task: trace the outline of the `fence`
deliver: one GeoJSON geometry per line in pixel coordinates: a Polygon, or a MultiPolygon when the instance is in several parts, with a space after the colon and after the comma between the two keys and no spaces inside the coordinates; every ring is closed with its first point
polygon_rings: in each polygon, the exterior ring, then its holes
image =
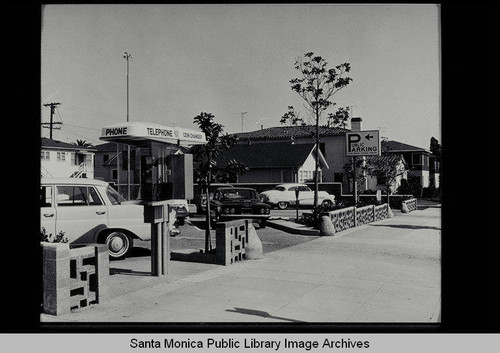
{"type": "Polygon", "coordinates": [[[52,315],[59,315],[68,314],[72,310],[88,306],[92,304],[101,303],[109,298],[110,294],[109,279],[109,256],[107,246],[103,244],[81,245],[72,245],[60,243],[41,243],[43,251],[43,312],[52,315]]]}
{"type": "Polygon", "coordinates": [[[407,200],[406,200],[401,203],[401,211],[404,213],[408,213],[412,211],[417,210],[417,199],[415,198],[407,200]]]}
{"type": "Polygon", "coordinates": [[[379,206],[373,205],[358,208],[356,207],[350,207],[328,212],[334,226],[336,232],[384,219],[391,217],[391,212],[387,203],[379,206]]]}

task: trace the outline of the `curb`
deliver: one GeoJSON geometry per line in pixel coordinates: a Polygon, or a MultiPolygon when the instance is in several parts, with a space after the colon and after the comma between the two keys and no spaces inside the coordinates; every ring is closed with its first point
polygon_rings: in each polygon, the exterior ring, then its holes
{"type": "Polygon", "coordinates": [[[312,228],[303,226],[289,221],[281,220],[268,220],[266,224],[270,227],[290,233],[295,234],[303,235],[318,236],[320,235],[320,231],[312,228]]]}

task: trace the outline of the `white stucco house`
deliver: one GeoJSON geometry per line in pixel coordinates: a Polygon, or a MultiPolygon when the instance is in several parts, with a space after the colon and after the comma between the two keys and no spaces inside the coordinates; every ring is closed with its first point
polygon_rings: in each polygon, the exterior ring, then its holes
{"type": "Polygon", "coordinates": [[[94,156],[96,149],[92,147],[87,147],[75,145],[42,137],[41,140],[41,177],[64,177],[87,178],[94,178],[94,156]]]}

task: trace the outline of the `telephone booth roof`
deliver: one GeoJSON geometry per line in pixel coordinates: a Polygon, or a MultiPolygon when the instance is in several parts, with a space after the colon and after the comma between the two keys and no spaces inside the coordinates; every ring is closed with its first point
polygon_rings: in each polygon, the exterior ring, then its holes
{"type": "Polygon", "coordinates": [[[119,123],[103,127],[100,140],[136,145],[149,141],[153,141],[184,146],[202,144],[207,143],[205,134],[201,131],[179,127],[175,127],[146,122],[126,122],[124,123],[119,123]]]}

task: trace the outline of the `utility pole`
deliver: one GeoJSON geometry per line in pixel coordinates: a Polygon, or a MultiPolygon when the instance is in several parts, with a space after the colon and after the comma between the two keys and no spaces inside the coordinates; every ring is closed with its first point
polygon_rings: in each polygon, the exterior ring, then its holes
{"type": "MultiPolygon", "coordinates": [[[[127,114],[126,119],[127,117],[127,122],[129,122],[129,59],[133,57],[132,55],[127,52],[124,52],[123,55],[127,62],[127,74],[126,78],[127,86],[126,85],[127,91],[127,114]]],[[[130,145],[128,145],[127,152],[127,191],[128,189],[127,195],[127,199],[130,200],[131,187],[130,182],[130,145]]]]}
{"type": "Polygon", "coordinates": [[[243,127],[243,121],[244,115],[248,112],[242,112],[241,115],[242,132],[242,134],[244,130],[243,127]]]}
{"type": "Polygon", "coordinates": [[[42,127],[49,128],[50,128],[50,138],[51,140],[53,136],[52,134],[52,130],[55,129],[60,129],[60,127],[58,128],[54,128],[53,124],[54,125],[60,125],[63,123],[61,122],[53,122],[53,117],[55,110],[56,106],[60,105],[62,103],[46,103],[48,104],[43,104],[43,106],[48,107],[50,107],[50,123],[41,123],[42,127]]]}

